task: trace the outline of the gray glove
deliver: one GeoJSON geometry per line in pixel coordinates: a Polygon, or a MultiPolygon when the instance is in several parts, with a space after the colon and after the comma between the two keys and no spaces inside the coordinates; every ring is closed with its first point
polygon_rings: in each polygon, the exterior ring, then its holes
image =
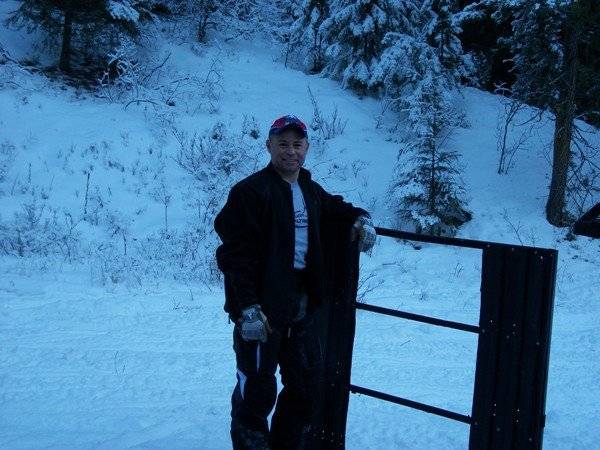
{"type": "Polygon", "coordinates": [[[240,332],[241,336],[244,341],[257,341],[266,342],[268,335],[272,331],[269,325],[267,318],[261,310],[259,305],[255,304],[243,310],[239,320],[240,324],[240,332]]]}
{"type": "Polygon", "coordinates": [[[364,252],[369,252],[373,247],[376,241],[376,232],[371,218],[365,215],[360,215],[357,219],[353,226],[353,228],[357,234],[359,239],[359,251],[364,252]]]}

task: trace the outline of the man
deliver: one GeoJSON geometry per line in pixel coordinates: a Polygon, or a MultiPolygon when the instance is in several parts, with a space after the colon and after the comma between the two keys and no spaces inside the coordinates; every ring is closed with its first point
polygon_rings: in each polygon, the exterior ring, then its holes
{"type": "Polygon", "coordinates": [[[341,221],[356,229],[361,250],[369,250],[375,242],[375,232],[367,212],[325,191],[303,167],[309,146],[306,125],[297,117],[288,115],[275,120],[270,129],[266,145],[271,158],[268,166],[239,182],[231,189],[227,202],[215,220],[215,229],[223,242],[217,251],[217,260],[225,279],[225,310],[235,323],[233,339],[237,365],[237,383],[232,396],[231,438],[234,450],[251,449],[299,449],[308,430],[323,363],[322,345],[315,327],[314,313],[324,297],[323,275],[325,271],[321,228],[328,221],[341,221]],[[275,372],[280,365],[283,389],[277,398],[275,372]],[[269,433],[267,418],[277,402],[269,433]]]}

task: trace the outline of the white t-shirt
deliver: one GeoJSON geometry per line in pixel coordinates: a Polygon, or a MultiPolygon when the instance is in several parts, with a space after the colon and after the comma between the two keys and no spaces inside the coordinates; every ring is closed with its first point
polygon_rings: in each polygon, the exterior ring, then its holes
{"type": "Polygon", "coordinates": [[[292,189],[295,229],[295,245],[294,268],[297,269],[304,269],[306,265],[305,259],[308,247],[308,216],[304,199],[299,183],[295,182],[290,184],[292,189]]]}

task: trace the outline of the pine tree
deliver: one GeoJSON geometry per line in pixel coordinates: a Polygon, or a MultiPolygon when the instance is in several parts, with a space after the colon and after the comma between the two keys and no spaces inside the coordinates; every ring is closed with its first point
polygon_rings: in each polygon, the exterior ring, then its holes
{"type": "Polygon", "coordinates": [[[344,87],[350,88],[361,94],[372,93],[377,93],[381,85],[372,82],[372,75],[382,53],[383,49],[383,39],[387,33],[400,27],[401,19],[399,6],[402,2],[387,0],[337,0],[332,6],[332,15],[320,26],[328,44],[326,51],[327,61],[324,70],[324,74],[341,80],[344,87]]]}
{"type": "Polygon", "coordinates": [[[563,54],[563,47],[561,41],[561,34],[563,19],[562,12],[552,0],[519,0],[519,3],[513,4],[514,19],[512,23],[512,36],[508,38],[514,54],[513,61],[513,70],[516,75],[516,80],[512,88],[513,94],[518,98],[526,103],[544,108],[552,108],[558,93],[556,81],[561,70],[563,54]]]}
{"type": "Polygon", "coordinates": [[[446,147],[446,142],[455,123],[455,114],[450,104],[450,90],[441,63],[437,61],[434,50],[426,44],[417,45],[410,56],[416,61],[429,63],[412,67],[413,82],[404,86],[402,90],[397,92],[402,98],[401,109],[408,113],[410,132],[408,137],[411,165],[400,156],[396,170],[396,181],[391,191],[392,201],[400,219],[414,225],[417,232],[440,235],[454,235],[459,226],[472,218],[467,209],[460,177],[458,154],[446,147]]]}
{"type": "Polygon", "coordinates": [[[444,39],[441,26],[429,0],[424,0],[408,6],[403,32],[388,33],[383,43],[385,47],[379,64],[374,72],[384,87],[386,95],[396,109],[407,114],[410,131],[407,140],[412,164],[408,164],[403,154],[399,155],[399,160],[396,169],[396,180],[391,189],[391,201],[400,219],[413,225],[418,233],[453,235],[459,226],[471,219],[471,214],[467,211],[460,175],[457,153],[445,146],[452,127],[457,125],[455,110],[451,107],[450,94],[459,82],[458,66],[462,56],[457,50],[454,61],[447,50],[452,39],[444,39]]]}
{"type": "MultiPolygon", "coordinates": [[[[589,82],[587,66],[582,60],[580,50],[589,44],[596,45],[600,42],[600,9],[594,0],[576,0],[563,3],[564,25],[563,56],[555,86],[557,92],[556,99],[553,103],[553,109],[556,115],[553,148],[553,156],[552,173],[548,199],[546,205],[546,219],[555,226],[567,226],[573,223],[573,216],[568,212],[566,195],[569,170],[572,166],[573,156],[571,147],[575,139],[576,126],[574,122],[578,101],[578,85],[589,82]]],[[[597,73],[591,80],[600,81],[600,77],[597,73]]],[[[590,187],[578,185],[575,189],[588,188],[590,187]]],[[[584,163],[587,157],[585,153],[580,163],[584,163]]],[[[580,152],[584,152],[585,148],[580,146],[580,152]]],[[[596,93],[598,88],[596,83],[596,93]]]]}
{"type": "Polygon", "coordinates": [[[323,69],[325,61],[324,52],[324,38],[321,26],[329,15],[329,4],[328,0],[303,0],[300,10],[301,14],[292,25],[289,37],[289,51],[294,52],[299,52],[304,55],[303,65],[309,73],[318,73],[323,69]]]}
{"type": "Polygon", "coordinates": [[[60,70],[66,73],[71,73],[73,69],[73,60],[75,56],[85,57],[96,56],[90,54],[92,50],[96,50],[105,42],[110,46],[114,46],[120,33],[135,35],[139,30],[140,20],[151,16],[151,9],[157,1],[131,0],[23,0],[20,6],[8,20],[8,24],[21,28],[26,26],[30,29],[41,28],[47,33],[49,43],[56,45],[60,48],[60,54],[58,66],[60,70]]]}
{"type": "Polygon", "coordinates": [[[437,56],[444,70],[446,78],[455,86],[459,85],[461,80],[469,77],[474,70],[471,60],[464,53],[459,36],[462,30],[453,14],[457,11],[456,0],[433,0],[431,4],[432,11],[436,14],[433,28],[429,36],[430,43],[436,50],[437,56]]]}
{"type": "Polygon", "coordinates": [[[495,92],[497,86],[503,85],[507,86],[513,84],[514,78],[511,72],[512,64],[512,54],[506,39],[511,35],[512,10],[509,2],[502,0],[460,0],[461,8],[455,13],[455,20],[461,28],[460,39],[464,51],[470,55],[473,66],[473,71],[470,79],[477,85],[491,92],[495,92]]]}
{"type": "Polygon", "coordinates": [[[581,103],[589,105],[589,92],[598,92],[599,75],[594,76],[594,64],[598,67],[598,59],[590,61],[583,58],[581,52],[600,44],[600,9],[594,0],[519,0],[514,2],[513,36],[510,40],[514,54],[514,68],[516,79],[513,90],[515,96],[525,102],[553,112],[555,116],[555,126],[553,146],[552,175],[546,209],[546,219],[555,226],[566,226],[573,222],[567,206],[567,183],[573,156],[571,148],[576,130],[574,122],[576,113],[582,110],[581,103]]]}

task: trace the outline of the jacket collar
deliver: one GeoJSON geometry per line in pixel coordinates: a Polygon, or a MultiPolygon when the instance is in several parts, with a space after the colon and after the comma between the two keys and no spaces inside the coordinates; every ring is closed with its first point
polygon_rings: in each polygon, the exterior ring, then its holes
{"type": "MultiPolygon", "coordinates": [[[[289,183],[282,178],[273,166],[270,161],[264,170],[279,181],[289,185],[289,183]]],[[[301,168],[299,173],[298,182],[299,184],[303,184],[311,180],[311,173],[307,169],[301,168]]]]}

